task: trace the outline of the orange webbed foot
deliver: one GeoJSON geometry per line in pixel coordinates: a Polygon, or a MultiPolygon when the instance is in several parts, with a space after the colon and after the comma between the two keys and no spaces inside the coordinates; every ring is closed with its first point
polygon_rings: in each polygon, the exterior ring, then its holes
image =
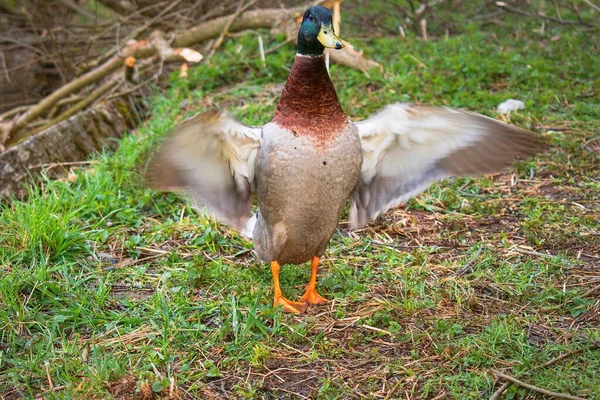
{"type": "Polygon", "coordinates": [[[311,274],[311,278],[306,288],[305,294],[302,296],[300,300],[306,303],[314,305],[325,304],[329,301],[319,294],[316,289],[316,280],[320,258],[315,256],[312,260],[311,265],[312,272],[311,274]]]}
{"type": "Polygon", "coordinates": [[[274,297],[274,307],[282,306],[282,307],[285,312],[296,313],[294,314],[302,313],[306,310],[307,306],[305,302],[295,302],[287,299],[283,297],[281,289],[279,280],[280,266],[277,261],[271,261],[271,268],[273,277],[274,297]]]}
{"type": "Polygon", "coordinates": [[[307,304],[303,302],[298,302],[292,301],[287,299],[282,296],[278,297],[275,297],[274,302],[274,307],[282,306],[284,311],[296,314],[306,312],[307,304]]]}
{"type": "Polygon", "coordinates": [[[306,289],[306,290],[305,294],[299,299],[302,301],[309,304],[316,305],[325,304],[329,302],[327,301],[330,301],[323,297],[317,292],[315,287],[311,287],[310,284],[306,289]]]}

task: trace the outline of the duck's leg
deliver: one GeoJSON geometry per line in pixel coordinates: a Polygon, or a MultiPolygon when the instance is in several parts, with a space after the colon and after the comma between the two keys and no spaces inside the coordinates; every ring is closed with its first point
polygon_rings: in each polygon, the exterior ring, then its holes
{"type": "Polygon", "coordinates": [[[310,280],[306,288],[306,293],[299,299],[309,304],[324,304],[329,301],[323,297],[317,292],[316,287],[316,278],[318,270],[319,262],[319,257],[314,256],[312,259],[311,265],[312,271],[310,280]]]}
{"type": "Polygon", "coordinates": [[[273,277],[274,293],[274,307],[282,306],[284,311],[288,312],[297,313],[301,313],[305,311],[307,306],[305,302],[295,302],[284,298],[281,291],[279,279],[280,267],[279,263],[276,261],[271,261],[271,269],[273,277]]]}

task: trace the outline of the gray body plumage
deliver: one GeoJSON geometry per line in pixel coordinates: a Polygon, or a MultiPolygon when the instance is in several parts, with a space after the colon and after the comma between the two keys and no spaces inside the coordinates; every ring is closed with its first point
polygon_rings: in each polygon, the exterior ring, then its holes
{"type": "Polygon", "coordinates": [[[255,249],[260,259],[266,262],[277,260],[282,264],[298,264],[308,261],[314,256],[322,256],[336,228],[342,211],[359,179],[362,160],[362,149],[356,126],[349,122],[346,128],[333,138],[324,143],[315,143],[316,138],[297,135],[272,123],[265,125],[262,132],[262,144],[256,159],[256,191],[259,207],[258,219],[254,229],[253,236],[255,249]]]}

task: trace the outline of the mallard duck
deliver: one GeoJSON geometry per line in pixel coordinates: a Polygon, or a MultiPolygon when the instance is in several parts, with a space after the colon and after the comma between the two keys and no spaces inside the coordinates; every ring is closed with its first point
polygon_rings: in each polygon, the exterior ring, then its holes
{"type": "Polygon", "coordinates": [[[285,311],[296,313],[305,311],[307,304],[322,304],[328,301],[317,292],[317,275],[319,263],[338,224],[342,212],[349,199],[351,203],[349,218],[352,228],[359,228],[382,213],[426,189],[432,182],[449,177],[498,172],[515,160],[535,153],[540,147],[540,139],[530,132],[475,113],[447,108],[396,103],[386,107],[364,121],[354,123],[342,109],[325,65],[323,54],[325,48],[341,49],[344,45],[333,30],[331,12],[324,7],[314,6],[305,11],[299,31],[296,57],[272,121],[261,127],[246,126],[225,112],[211,111],[194,116],[176,127],[152,162],[154,174],[151,180],[156,188],[167,190],[182,190],[190,194],[198,207],[210,211],[214,217],[236,229],[252,232],[254,247],[259,259],[270,264],[274,288],[274,306],[282,306],[285,311]],[[280,265],[300,264],[311,261],[312,273],[304,294],[298,302],[284,298],[279,282],[280,265]],[[251,208],[254,195],[260,211],[252,217],[251,208]]]}

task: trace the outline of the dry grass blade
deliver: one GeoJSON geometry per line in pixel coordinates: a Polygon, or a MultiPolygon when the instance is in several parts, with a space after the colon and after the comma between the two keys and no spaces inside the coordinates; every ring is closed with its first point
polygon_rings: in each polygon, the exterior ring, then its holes
{"type": "Polygon", "coordinates": [[[401,380],[399,380],[390,390],[387,394],[384,400],[389,400],[393,398],[394,397],[392,397],[401,385],[403,381],[401,380]]]}

